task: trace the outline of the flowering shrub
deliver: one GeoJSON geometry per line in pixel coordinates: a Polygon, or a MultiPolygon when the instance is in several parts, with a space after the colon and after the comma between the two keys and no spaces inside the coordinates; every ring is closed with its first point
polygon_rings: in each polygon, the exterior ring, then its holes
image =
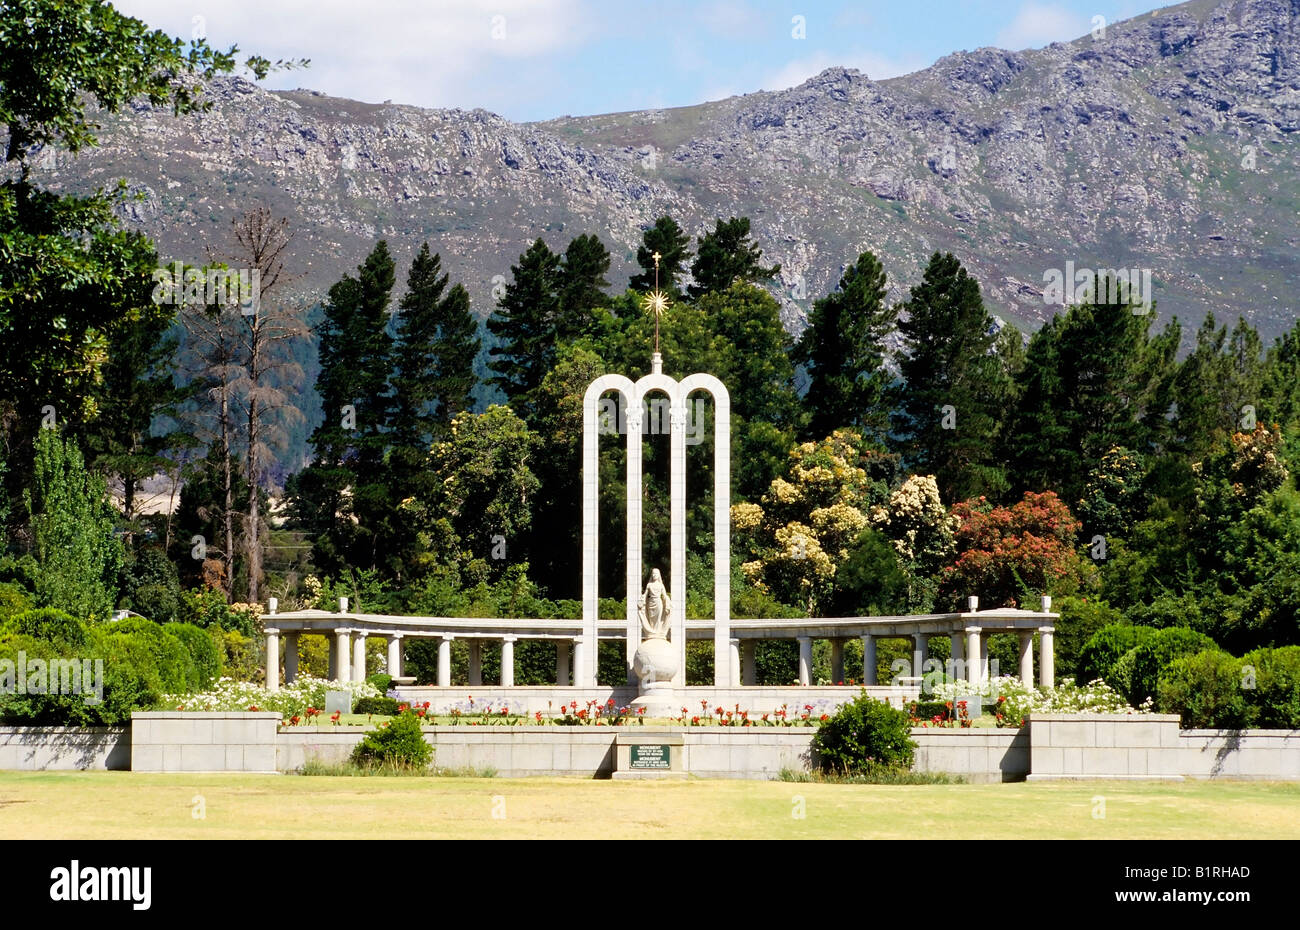
{"type": "Polygon", "coordinates": [[[873,699],[864,692],[852,701],[847,703],[821,725],[812,742],[814,754],[822,771],[846,775],[864,772],[880,766],[910,770],[913,761],[915,744],[911,737],[909,715],[904,711],[873,699]]]}
{"type": "Polygon", "coordinates": [[[422,771],[428,767],[432,754],[432,748],[425,740],[419,715],[404,710],[391,720],[380,724],[376,730],[367,733],[361,742],[353,750],[351,761],[360,766],[388,766],[422,771]]]}
{"type": "Polygon", "coordinates": [[[1152,702],[1148,700],[1137,708],[1132,707],[1104,681],[1098,680],[1081,687],[1069,678],[1060,679],[1055,690],[1027,689],[1017,677],[1005,676],[992,679],[980,685],[959,681],[936,686],[934,697],[939,701],[954,701],[977,695],[985,699],[999,727],[1018,727],[1023,725],[1025,717],[1031,713],[1076,714],[1123,714],[1150,713],[1152,702]]]}
{"type": "Polygon", "coordinates": [[[246,711],[253,707],[266,711],[279,711],[287,722],[294,716],[309,717],[308,710],[324,707],[326,690],[349,690],[354,703],[361,699],[380,697],[376,687],[365,682],[350,682],[328,681],[303,675],[290,684],[283,685],[279,691],[273,692],[255,684],[222,677],[209,691],[185,695],[164,695],[160,704],[162,708],[189,711],[246,711]]]}

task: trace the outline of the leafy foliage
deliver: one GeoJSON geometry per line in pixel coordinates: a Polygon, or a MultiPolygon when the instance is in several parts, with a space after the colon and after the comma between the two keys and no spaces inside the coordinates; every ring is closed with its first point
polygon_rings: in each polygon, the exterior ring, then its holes
{"type": "Polygon", "coordinates": [[[847,775],[865,773],[875,766],[895,766],[910,768],[914,758],[915,743],[910,734],[911,722],[907,712],[893,707],[886,702],[876,701],[863,692],[859,696],[841,706],[833,715],[818,728],[812,742],[815,756],[822,771],[847,775]]]}

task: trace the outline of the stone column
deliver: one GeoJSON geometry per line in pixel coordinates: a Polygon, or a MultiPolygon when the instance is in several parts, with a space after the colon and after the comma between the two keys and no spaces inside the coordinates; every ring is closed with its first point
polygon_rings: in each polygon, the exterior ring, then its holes
{"type": "Polygon", "coordinates": [[[266,650],[266,670],[265,683],[268,691],[278,691],[280,686],[279,677],[280,665],[279,642],[279,630],[271,628],[264,629],[266,650]]]}
{"type": "Polygon", "coordinates": [[[336,634],[336,662],[335,667],[338,681],[351,681],[350,629],[337,629],[336,634]]]}
{"type": "Polygon", "coordinates": [[[1039,627],[1040,639],[1040,683],[1043,688],[1054,688],[1054,627],[1039,627]]]}
{"type": "Polygon", "coordinates": [[[913,655],[914,667],[912,672],[913,676],[923,676],[925,672],[925,664],[928,659],[928,651],[929,647],[928,634],[917,633],[912,636],[914,646],[913,655]]]}
{"type": "Polygon", "coordinates": [[[437,683],[439,687],[449,687],[451,683],[451,644],[454,638],[449,635],[443,635],[439,641],[437,667],[437,683]]]}
{"type": "MultiPolygon", "coordinates": [[[[673,679],[674,689],[685,686],[686,646],[685,626],[686,586],[686,485],[685,398],[678,383],[669,397],[670,427],[670,560],[671,576],[670,595],[673,606],[671,638],[678,655],[678,670],[673,679]]],[[[730,686],[729,631],[722,635],[715,626],[714,648],[715,662],[715,685],[730,686]]]]}
{"type": "Polygon", "coordinates": [[[402,634],[395,633],[389,636],[387,642],[387,662],[388,674],[393,677],[403,677],[403,663],[402,634]]]}
{"type": "Polygon", "coordinates": [[[284,665],[284,680],[286,684],[291,684],[296,681],[298,672],[298,662],[299,632],[287,632],[285,636],[284,665]]]}
{"type": "Polygon", "coordinates": [[[1027,688],[1033,688],[1033,657],[1032,653],[1033,637],[1032,631],[1022,631],[1018,631],[1019,647],[1019,673],[1022,684],[1027,688]]]}
{"type": "Polygon", "coordinates": [[[740,686],[741,664],[741,641],[737,638],[731,638],[729,641],[729,653],[730,667],[732,678],[731,687],[740,686]]]}
{"type": "Polygon", "coordinates": [[[967,659],[966,665],[967,675],[967,681],[972,684],[978,684],[981,679],[981,660],[982,644],[981,627],[966,627],[966,642],[965,655],[967,659]]]}
{"type": "MultiPolygon", "coordinates": [[[[583,639],[574,640],[573,649],[573,661],[575,669],[581,669],[586,667],[585,662],[585,651],[586,647],[583,639]]],[[[574,681],[575,686],[578,686],[578,679],[575,672],[574,681]]],[[[595,677],[590,684],[595,685],[595,677]]]]}
{"type": "Polygon", "coordinates": [[[980,644],[980,681],[988,681],[991,679],[989,657],[989,636],[981,631],[980,644]]]}
{"type": "Polygon", "coordinates": [[[562,639],[556,641],[556,668],[557,686],[568,686],[570,682],[569,658],[570,642],[562,639]]]}
{"type": "Polygon", "coordinates": [[[960,663],[964,663],[964,638],[960,632],[950,632],[950,658],[947,671],[948,678],[959,679],[968,677],[966,672],[960,663]]]}
{"type": "MultiPolygon", "coordinates": [[[[715,644],[731,635],[731,595],[730,588],[731,572],[730,525],[731,487],[730,466],[731,442],[729,394],[724,384],[714,376],[689,376],[683,389],[683,397],[687,399],[697,380],[709,391],[714,401],[714,515],[713,524],[714,546],[714,600],[715,644]]],[[[715,684],[720,685],[727,680],[734,680],[734,670],[728,677],[723,677],[720,670],[715,668],[715,684]]]]}
{"type": "Polygon", "coordinates": [[[471,639],[468,643],[468,680],[470,685],[477,687],[482,685],[482,639],[471,639]]]}
{"type": "Polygon", "coordinates": [[[518,638],[514,636],[505,636],[503,640],[501,660],[501,687],[513,687],[515,674],[514,661],[514,644],[518,638]]]}
{"type": "Polygon", "coordinates": [[[327,649],[328,661],[327,680],[332,681],[338,680],[339,676],[337,661],[338,650],[336,642],[330,642],[327,634],[326,638],[328,647],[327,649]]]}
{"type": "Polygon", "coordinates": [[[365,630],[357,630],[353,645],[353,664],[352,677],[354,681],[361,682],[366,680],[366,644],[367,636],[365,630]]]}
{"type": "Polygon", "coordinates": [[[742,686],[754,686],[756,682],[756,647],[757,641],[753,639],[743,639],[741,643],[741,650],[742,686]]]}
{"type": "Polygon", "coordinates": [[[873,634],[862,635],[864,661],[863,662],[863,684],[873,686],[877,684],[877,662],[876,639],[873,634]]]}
{"type": "Polygon", "coordinates": [[[811,683],[811,671],[813,662],[812,655],[812,638],[808,636],[797,636],[799,650],[798,673],[799,684],[808,687],[811,683]]]}
{"type": "MultiPolygon", "coordinates": [[[[635,391],[626,406],[625,420],[627,432],[626,443],[626,565],[625,582],[627,594],[626,611],[627,636],[626,641],[627,684],[634,684],[636,679],[633,669],[635,652],[640,642],[640,629],[637,600],[643,592],[645,582],[642,576],[642,502],[643,498],[642,455],[643,398],[641,391],[635,391]]],[[[681,611],[681,605],[673,601],[673,613],[681,611]]]]}
{"type": "Polygon", "coordinates": [[[831,679],[833,684],[842,684],[844,680],[844,668],[843,655],[844,639],[831,639],[831,679]]]}

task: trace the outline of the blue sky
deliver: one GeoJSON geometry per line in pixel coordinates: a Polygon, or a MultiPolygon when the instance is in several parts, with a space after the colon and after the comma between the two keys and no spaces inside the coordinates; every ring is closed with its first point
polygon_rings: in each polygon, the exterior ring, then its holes
{"type": "Polygon", "coordinates": [[[791,87],[831,65],[854,67],[877,79],[922,69],[948,53],[992,45],[1013,49],[1031,48],[1088,34],[1099,16],[1111,23],[1158,8],[1148,0],[867,0],[700,0],[314,0],[116,0],[114,6],[174,35],[204,34],[216,46],[236,45],[272,58],[306,57],[313,61],[310,70],[272,76],[265,85],[274,88],[309,87],[333,95],[373,102],[391,101],[430,107],[482,107],[517,121],[686,105],[742,93],[791,87]]]}

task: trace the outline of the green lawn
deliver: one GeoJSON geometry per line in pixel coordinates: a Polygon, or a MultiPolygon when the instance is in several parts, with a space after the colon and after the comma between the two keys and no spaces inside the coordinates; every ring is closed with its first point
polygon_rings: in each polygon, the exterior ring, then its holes
{"type": "Polygon", "coordinates": [[[943,839],[1014,838],[1300,838],[1300,784],[1222,782],[876,786],[741,781],[621,782],[561,778],[507,779],[182,775],[162,775],[109,772],[0,772],[0,841],[36,836],[55,838],[592,838],[920,838],[943,839]],[[204,819],[193,816],[201,802],[204,819]],[[1104,818],[1095,817],[1104,800],[1104,818]]]}

